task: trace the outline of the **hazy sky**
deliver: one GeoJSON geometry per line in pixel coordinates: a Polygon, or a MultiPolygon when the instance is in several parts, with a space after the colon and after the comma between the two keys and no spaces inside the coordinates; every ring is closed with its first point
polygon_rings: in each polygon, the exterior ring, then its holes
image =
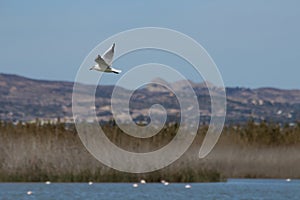
{"type": "MultiPolygon", "coordinates": [[[[226,86],[261,87],[267,86],[285,88],[300,88],[300,1],[296,0],[228,0],[178,1],[174,0],[166,1],[159,0],[149,1],[141,1],[137,0],[127,1],[120,0],[110,1],[26,1],[0,0],[0,73],[11,73],[38,79],[63,80],[73,81],[80,65],[89,52],[99,43],[114,34],[128,29],[147,26],[156,26],[174,29],[190,36],[200,43],[208,52],[214,60],[222,75],[226,86]]],[[[119,64],[127,65],[125,57],[119,64]]],[[[143,63],[143,56],[139,56],[140,63],[143,63]]]]}

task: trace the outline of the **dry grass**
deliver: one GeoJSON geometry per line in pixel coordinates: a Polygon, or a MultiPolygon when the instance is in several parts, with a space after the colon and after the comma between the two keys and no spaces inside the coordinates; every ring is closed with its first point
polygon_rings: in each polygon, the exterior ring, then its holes
{"type": "MultiPolygon", "coordinates": [[[[87,181],[91,180],[108,182],[115,181],[137,181],[142,178],[152,181],[159,181],[163,179],[179,182],[202,181],[219,181],[226,177],[237,177],[300,178],[300,161],[299,157],[300,147],[300,126],[278,128],[277,125],[267,124],[256,125],[251,123],[240,127],[229,127],[225,129],[219,141],[214,149],[206,158],[201,160],[197,158],[198,152],[207,126],[201,128],[192,146],[182,157],[170,166],[155,172],[144,174],[135,174],[123,173],[106,167],[89,154],[82,144],[73,126],[65,129],[64,124],[47,124],[42,126],[38,124],[14,125],[10,123],[0,123],[0,181],[87,181]]],[[[107,126],[103,128],[111,140],[121,147],[132,151],[143,152],[159,148],[163,146],[172,139],[176,130],[176,125],[165,127],[158,135],[146,140],[138,139],[133,139],[124,134],[115,126],[107,126]]]]}

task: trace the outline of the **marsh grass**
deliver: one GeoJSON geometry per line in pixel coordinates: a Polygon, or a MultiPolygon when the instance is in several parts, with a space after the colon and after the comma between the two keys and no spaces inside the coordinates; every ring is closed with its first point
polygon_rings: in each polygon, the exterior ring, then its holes
{"type": "MultiPolygon", "coordinates": [[[[20,123],[15,125],[9,122],[0,122],[0,181],[44,181],[48,180],[62,182],[85,182],[89,181],[102,182],[135,182],[145,178],[148,182],[157,182],[163,179],[173,182],[201,182],[222,181],[229,177],[235,177],[244,178],[248,177],[257,178],[300,178],[300,161],[299,157],[300,147],[300,125],[291,126],[262,122],[257,124],[250,120],[247,124],[226,126],[215,148],[205,159],[198,159],[198,152],[206,132],[208,126],[201,126],[192,145],[185,154],[171,165],[155,172],[140,174],[133,174],[116,171],[105,166],[95,159],[84,147],[79,138],[73,125],[67,126],[63,123],[52,124],[48,123],[42,125],[37,119],[37,123],[20,123]]],[[[127,150],[138,152],[152,151],[160,148],[169,142],[174,137],[179,124],[166,125],[159,134],[147,139],[133,139],[121,131],[116,125],[107,124],[102,126],[108,138],[117,145],[127,150]]]]}

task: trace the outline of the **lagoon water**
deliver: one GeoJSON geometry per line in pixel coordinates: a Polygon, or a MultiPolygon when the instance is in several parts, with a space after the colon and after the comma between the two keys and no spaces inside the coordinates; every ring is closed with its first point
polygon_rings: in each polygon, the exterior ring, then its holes
{"type": "Polygon", "coordinates": [[[125,199],[135,200],[146,199],[155,199],[174,200],[181,199],[226,200],[300,200],[300,180],[294,180],[288,181],[280,179],[230,179],[226,182],[222,183],[190,183],[191,188],[186,188],[184,183],[171,183],[166,186],[160,183],[138,184],[138,187],[134,188],[132,183],[95,183],[91,185],[87,183],[53,183],[49,184],[41,183],[0,183],[0,199],[12,200],[19,199],[24,199],[33,200],[37,199],[50,200],[54,199],[58,200],[91,199],[125,199]]]}

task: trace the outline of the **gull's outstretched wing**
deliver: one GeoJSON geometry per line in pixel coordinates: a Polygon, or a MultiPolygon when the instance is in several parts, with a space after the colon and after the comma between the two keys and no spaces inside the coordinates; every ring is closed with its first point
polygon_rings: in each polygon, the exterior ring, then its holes
{"type": "Polygon", "coordinates": [[[114,53],[115,43],[113,43],[113,44],[103,55],[103,59],[107,64],[109,66],[113,65],[112,64],[114,53]]]}
{"type": "Polygon", "coordinates": [[[109,66],[105,61],[99,54],[95,60],[96,63],[98,63],[100,68],[103,68],[101,67],[105,68],[109,66]]]}

